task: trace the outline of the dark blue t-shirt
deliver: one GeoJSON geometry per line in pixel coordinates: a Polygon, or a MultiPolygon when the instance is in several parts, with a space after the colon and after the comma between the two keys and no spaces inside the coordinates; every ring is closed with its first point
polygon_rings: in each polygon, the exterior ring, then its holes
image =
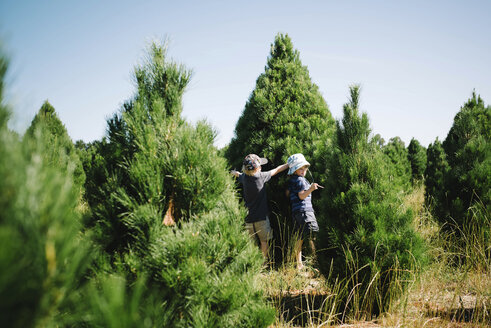
{"type": "Polygon", "coordinates": [[[247,175],[243,173],[238,177],[243,186],[243,191],[244,201],[249,211],[245,221],[246,223],[250,223],[265,220],[268,214],[268,207],[266,189],[265,185],[271,178],[271,172],[259,172],[252,176],[247,175]]]}
{"type": "Polygon", "coordinates": [[[292,208],[292,213],[299,212],[314,212],[311,200],[311,194],[303,200],[300,199],[298,195],[299,192],[306,190],[310,188],[310,183],[303,177],[293,174],[290,179],[288,185],[288,189],[290,193],[290,200],[292,208]]]}

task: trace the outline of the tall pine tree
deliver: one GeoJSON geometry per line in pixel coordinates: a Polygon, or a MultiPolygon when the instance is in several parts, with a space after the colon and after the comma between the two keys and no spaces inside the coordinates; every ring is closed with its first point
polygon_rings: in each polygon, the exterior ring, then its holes
{"type": "MultiPolygon", "coordinates": [[[[110,259],[113,270],[124,274],[124,280],[135,287],[141,279],[147,280],[140,294],[153,302],[140,304],[141,313],[150,313],[150,321],[160,326],[229,327],[266,327],[273,321],[274,311],[266,304],[262,294],[253,283],[262,265],[261,255],[242,228],[243,215],[233,189],[233,182],[228,173],[225,160],[213,145],[216,132],[204,121],[192,126],[181,118],[182,96],[191,74],[183,67],[168,60],[165,46],[154,44],[150,47],[148,59],[134,71],[137,88],[135,96],[123,106],[122,111],[109,120],[108,140],[93,146],[99,151],[106,164],[87,167],[96,171],[103,169],[108,172],[97,176],[106,178],[97,193],[89,196],[93,216],[91,224],[110,259]]],[[[88,176],[96,176],[98,172],[91,172],[88,176]]]]}
{"type": "MultiPolygon", "coordinates": [[[[434,144],[427,148],[427,167],[425,172],[426,200],[441,223],[451,223],[446,227],[454,227],[461,230],[468,219],[477,219],[469,209],[477,204],[485,209],[489,208],[491,201],[491,179],[490,175],[491,169],[491,106],[485,106],[483,100],[473,92],[472,97],[468,100],[456,115],[452,126],[443,144],[436,140],[434,144]]],[[[483,222],[477,224],[482,226],[483,222]]]]}
{"type": "Polygon", "coordinates": [[[349,280],[356,276],[359,280],[353,281],[352,288],[361,288],[363,296],[378,289],[377,304],[373,304],[374,308],[364,309],[368,311],[383,309],[391,299],[386,292],[392,277],[400,269],[410,269],[415,260],[420,261],[423,256],[423,241],[415,232],[412,226],[413,214],[402,206],[401,187],[396,184],[401,182],[390,178],[398,173],[392,164],[388,163],[386,156],[380,148],[378,140],[370,137],[370,128],[367,113],[359,113],[359,87],[354,85],[351,89],[350,101],[343,108],[343,119],[337,122],[336,138],[326,162],[326,169],[329,173],[325,191],[319,203],[318,217],[320,229],[318,241],[320,249],[326,250],[318,254],[322,271],[327,273],[333,268],[338,275],[349,280]]]}
{"type": "Polygon", "coordinates": [[[474,92],[471,98],[467,101],[454,118],[454,122],[443,144],[450,169],[447,178],[447,195],[448,213],[461,227],[468,217],[470,207],[477,202],[482,204],[485,208],[490,209],[491,203],[491,105],[485,106],[484,101],[474,92]]]}
{"type": "MultiPolygon", "coordinates": [[[[326,103],[319,91],[318,86],[311,81],[307,67],[301,64],[299,51],[294,49],[291,39],[287,34],[278,34],[275,38],[264,72],[257,79],[256,84],[235,127],[235,134],[226,151],[226,156],[233,168],[240,169],[243,159],[247,154],[252,153],[268,158],[269,164],[262,169],[266,170],[286,162],[287,158],[294,153],[303,153],[311,164],[310,171],[315,174],[319,172],[318,168],[323,159],[323,151],[332,138],[334,131],[334,121],[326,103]]],[[[282,223],[290,221],[288,210],[290,206],[289,202],[285,195],[286,185],[285,179],[275,178],[269,183],[268,196],[270,201],[271,221],[277,245],[284,249],[283,241],[280,241],[280,233],[284,235],[285,228],[282,223]]],[[[277,259],[281,258],[281,252],[275,252],[277,259]]]]}

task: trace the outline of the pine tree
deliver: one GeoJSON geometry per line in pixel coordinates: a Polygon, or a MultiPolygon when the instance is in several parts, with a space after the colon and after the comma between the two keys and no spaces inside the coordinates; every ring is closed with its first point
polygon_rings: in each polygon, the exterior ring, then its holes
{"type": "Polygon", "coordinates": [[[80,159],[73,143],[64,125],[58,117],[52,105],[47,101],[45,101],[31,123],[24,136],[24,142],[29,143],[38,136],[34,134],[39,133],[39,137],[43,139],[43,143],[46,147],[43,157],[47,164],[59,168],[65,172],[72,171],[75,184],[75,188],[82,192],[85,181],[85,173],[80,159]],[[73,169],[69,167],[74,165],[73,169]]]}
{"type": "Polygon", "coordinates": [[[264,73],[259,76],[256,82],[256,86],[249,98],[235,128],[235,135],[228,147],[227,156],[233,166],[240,167],[244,156],[250,153],[257,153],[268,158],[273,165],[284,163],[289,154],[302,151],[307,158],[313,158],[321,139],[332,136],[334,129],[334,122],[325,101],[319,91],[317,85],[311,82],[308,70],[301,62],[298,50],[294,50],[292,42],[288,35],[278,34],[274,40],[264,73]]]}
{"type": "Polygon", "coordinates": [[[411,165],[408,159],[408,152],[403,141],[398,137],[394,137],[389,140],[388,144],[383,147],[383,151],[387,156],[392,167],[390,171],[392,173],[389,177],[390,181],[394,182],[394,186],[400,187],[400,192],[406,192],[410,188],[411,174],[411,165]]]}
{"type": "Polygon", "coordinates": [[[423,241],[414,231],[411,224],[413,216],[410,211],[402,208],[401,203],[400,186],[396,186],[390,177],[396,175],[394,166],[387,162],[386,156],[381,150],[377,140],[371,139],[369,121],[366,113],[360,114],[358,106],[359,100],[359,87],[355,86],[351,88],[350,102],[344,105],[342,121],[337,121],[336,139],[328,157],[326,170],[330,173],[326,185],[326,190],[319,203],[318,217],[320,229],[319,236],[319,249],[326,249],[318,254],[322,269],[326,274],[333,268],[339,276],[349,280],[356,276],[360,279],[352,284],[361,283],[360,287],[365,295],[374,289],[380,289],[378,301],[370,311],[383,308],[391,298],[386,295],[392,276],[399,270],[391,271],[393,269],[410,269],[416,259],[419,263],[423,258],[423,241]]]}
{"type": "Polygon", "coordinates": [[[409,145],[407,149],[408,153],[408,158],[411,165],[411,175],[413,184],[423,180],[426,167],[427,158],[426,155],[426,150],[419,142],[419,141],[414,138],[412,138],[409,145]]]}
{"type": "MultiPolygon", "coordinates": [[[[240,170],[243,158],[251,152],[267,158],[269,162],[262,170],[267,170],[285,163],[290,154],[303,153],[311,164],[310,171],[315,174],[321,172],[317,169],[323,160],[323,150],[328,146],[334,132],[334,121],[326,103],[315,84],[311,80],[307,67],[301,64],[299,51],[294,49],[291,39],[287,34],[278,34],[275,38],[264,72],[257,79],[256,84],[235,127],[235,134],[226,150],[226,156],[232,166],[240,170]]],[[[288,210],[290,206],[289,201],[285,196],[286,182],[282,177],[273,179],[269,184],[268,197],[270,202],[271,222],[276,242],[280,249],[284,250],[285,246],[279,235],[285,236],[283,222],[290,222],[288,210]]],[[[281,260],[282,253],[275,252],[276,260],[281,260]]],[[[323,179],[320,175],[316,179],[323,179]]]]}
{"type": "Polygon", "coordinates": [[[101,154],[101,150],[106,142],[105,137],[101,140],[95,140],[89,143],[79,140],[75,144],[76,150],[82,164],[83,169],[86,176],[84,187],[85,193],[85,197],[97,195],[100,187],[104,182],[106,178],[104,171],[105,160],[101,154]]]}
{"type": "Polygon", "coordinates": [[[454,122],[443,144],[450,168],[447,179],[447,200],[449,217],[456,221],[459,226],[463,225],[465,220],[468,216],[468,209],[476,202],[480,202],[488,209],[491,203],[491,106],[485,106],[484,101],[474,93],[471,98],[467,101],[454,118],[454,122]]]}
{"type": "MultiPolygon", "coordinates": [[[[84,280],[87,274],[91,251],[89,244],[80,231],[80,214],[77,209],[79,193],[73,186],[73,166],[62,169],[43,160],[52,145],[46,145],[44,125],[39,126],[39,133],[34,134],[28,147],[7,129],[6,123],[0,125],[0,264],[0,322],[7,327],[50,327],[65,326],[77,305],[76,299],[82,294],[84,280]]],[[[0,89],[0,117],[8,117],[0,89]]],[[[0,69],[0,83],[2,86],[6,68],[0,69]]],[[[0,55],[0,64],[4,62],[0,55]]]]}
{"type": "MultiPolygon", "coordinates": [[[[127,295],[131,300],[135,292],[145,296],[139,300],[153,300],[143,302],[136,313],[140,316],[149,315],[150,322],[162,326],[222,327],[266,327],[272,322],[275,313],[266,305],[262,294],[253,283],[262,263],[261,255],[242,228],[244,211],[240,209],[226,165],[225,159],[219,156],[213,143],[216,133],[205,121],[192,126],[181,118],[182,95],[191,75],[185,68],[168,60],[165,47],[153,43],[147,60],[134,71],[138,89],[135,96],[123,106],[121,112],[108,121],[108,139],[93,145],[104,161],[104,166],[85,166],[95,171],[87,175],[94,177],[102,169],[107,172],[98,177],[106,177],[96,195],[89,195],[93,216],[91,225],[111,260],[112,271],[122,273],[125,284],[136,285],[143,279],[145,283],[140,292],[131,289],[127,295]]],[[[103,290],[97,289],[102,300],[108,297],[103,290]]],[[[119,278],[110,283],[119,284],[119,278]]]]}
{"type": "Polygon", "coordinates": [[[437,138],[434,143],[430,144],[427,149],[427,163],[425,171],[425,202],[440,221],[443,222],[442,218],[446,218],[448,214],[447,197],[447,185],[446,180],[450,168],[448,164],[446,155],[444,151],[441,143],[437,138]]]}

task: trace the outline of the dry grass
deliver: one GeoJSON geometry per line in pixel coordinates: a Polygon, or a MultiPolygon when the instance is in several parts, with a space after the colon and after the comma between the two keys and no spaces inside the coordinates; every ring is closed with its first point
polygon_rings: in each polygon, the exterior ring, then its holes
{"type": "MultiPolygon", "coordinates": [[[[416,214],[414,223],[415,227],[429,243],[429,255],[432,263],[421,272],[414,272],[415,279],[401,298],[395,302],[390,311],[379,316],[376,320],[358,321],[346,318],[340,323],[340,295],[347,295],[342,284],[329,277],[323,277],[311,269],[301,274],[292,267],[286,267],[264,273],[259,282],[268,295],[271,302],[278,310],[278,318],[271,327],[281,328],[306,327],[370,328],[381,327],[415,327],[444,328],[491,327],[491,268],[488,261],[478,266],[459,266],[454,257],[465,258],[472,257],[466,244],[462,249],[454,247],[453,236],[443,235],[424,205],[424,187],[418,187],[414,192],[406,197],[404,205],[412,209],[416,214]]],[[[360,317],[355,313],[352,318],[360,317]]]]}
{"type": "Polygon", "coordinates": [[[262,287],[266,294],[271,295],[289,294],[293,295],[305,293],[328,293],[329,291],[324,276],[319,275],[317,271],[313,270],[310,266],[306,266],[305,269],[299,272],[293,265],[287,265],[278,270],[270,270],[262,273],[260,281],[258,282],[262,287]]]}
{"type": "MultiPolygon", "coordinates": [[[[293,278],[293,283],[298,287],[303,285],[303,288],[283,290],[283,295],[276,290],[276,298],[272,297],[272,302],[280,312],[280,316],[272,327],[280,328],[301,327],[354,327],[358,328],[367,327],[427,327],[431,328],[456,327],[491,327],[490,321],[491,299],[491,278],[488,274],[468,272],[442,272],[434,268],[430,268],[421,275],[408,292],[393,308],[389,313],[385,313],[375,320],[367,321],[352,321],[348,320],[344,323],[340,323],[338,319],[334,318],[333,313],[318,313],[330,307],[320,306],[321,302],[317,302],[317,309],[312,299],[314,295],[321,295],[325,298],[336,298],[330,289],[324,287],[329,284],[321,278],[315,278],[316,283],[322,289],[313,289],[312,282],[307,278],[293,278]],[[285,307],[281,300],[290,299],[295,295],[303,298],[303,308],[299,308],[296,316],[285,316],[284,312],[292,309],[285,307]],[[310,298],[311,308],[307,310],[310,298]],[[298,321],[301,315],[304,322],[298,321]]],[[[278,277],[282,273],[275,273],[271,275],[278,277]]],[[[298,299],[297,306],[301,306],[298,299]]],[[[271,293],[274,287],[270,286],[271,293]]],[[[267,279],[267,274],[263,279],[267,279]]],[[[290,272],[287,276],[291,276],[290,272]]]]}

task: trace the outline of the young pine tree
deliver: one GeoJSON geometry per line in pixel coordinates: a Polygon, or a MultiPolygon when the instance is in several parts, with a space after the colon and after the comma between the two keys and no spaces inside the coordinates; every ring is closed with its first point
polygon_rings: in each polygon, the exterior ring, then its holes
{"type": "MultiPolygon", "coordinates": [[[[447,176],[447,185],[446,183],[448,214],[461,228],[469,215],[469,208],[476,203],[480,203],[489,210],[491,202],[491,106],[486,106],[480,96],[473,93],[472,97],[467,101],[454,118],[454,122],[443,144],[450,169],[447,176]]],[[[446,220],[449,218],[441,218],[446,220]]]]}
{"type": "MultiPolygon", "coordinates": [[[[123,106],[121,112],[108,122],[109,128],[108,140],[95,145],[104,160],[105,180],[95,195],[88,195],[92,207],[93,219],[92,225],[111,260],[113,271],[123,274],[123,281],[131,286],[140,286],[141,290],[131,290],[126,294],[142,301],[134,310],[138,318],[146,317],[152,325],[188,327],[266,327],[273,321],[274,311],[266,304],[262,294],[253,283],[262,265],[261,255],[242,228],[243,215],[233,189],[233,182],[228,173],[225,159],[220,157],[213,143],[216,134],[205,121],[192,126],[181,118],[182,95],[190,78],[190,71],[168,60],[165,47],[154,44],[150,47],[148,60],[134,70],[137,89],[135,96],[123,106]],[[137,284],[143,280],[143,286],[137,284]]],[[[106,299],[104,291],[98,288],[102,300],[106,299]]],[[[91,166],[96,172],[102,169],[98,166],[91,166]]],[[[120,277],[110,283],[120,284],[120,277]]],[[[95,171],[87,175],[96,177],[95,171]]]]}
{"type": "Polygon", "coordinates": [[[390,139],[388,143],[383,147],[383,152],[387,156],[392,167],[390,171],[391,173],[389,177],[390,181],[394,183],[392,185],[400,187],[400,192],[407,192],[411,185],[411,165],[408,159],[408,152],[403,141],[399,137],[395,137],[390,139]]]}
{"type": "MultiPolygon", "coordinates": [[[[0,268],[0,321],[4,327],[55,327],[66,326],[80,307],[76,301],[83,292],[83,284],[88,271],[90,257],[90,249],[86,240],[80,232],[80,215],[77,209],[79,194],[73,186],[73,170],[75,166],[70,164],[68,158],[63,161],[64,168],[45,161],[47,152],[63,154],[66,149],[51,149],[61,144],[46,143],[45,135],[50,129],[41,121],[31,135],[29,147],[21,143],[7,127],[6,122],[0,122],[0,268]]],[[[2,88],[0,90],[0,118],[9,117],[3,101],[2,88]]],[[[6,69],[2,67],[4,63],[0,56],[0,84],[3,85],[3,79],[6,69]]]]}
{"type": "Polygon", "coordinates": [[[361,289],[360,295],[368,295],[377,289],[377,302],[368,307],[367,311],[382,310],[391,301],[387,293],[391,279],[403,270],[411,268],[415,260],[419,262],[423,257],[423,241],[415,232],[411,224],[413,217],[412,213],[401,206],[402,202],[400,192],[401,186],[394,185],[399,181],[390,178],[397,174],[393,166],[387,162],[386,157],[375,140],[370,139],[369,121],[366,113],[361,114],[358,107],[359,99],[359,87],[355,86],[351,88],[350,102],[343,106],[343,119],[337,122],[336,139],[327,160],[327,169],[330,177],[326,184],[326,192],[322,194],[318,214],[320,230],[318,241],[323,252],[318,252],[322,271],[327,273],[332,269],[342,278],[352,282],[351,288],[361,289]]]}
{"type": "Polygon", "coordinates": [[[75,186],[83,194],[83,186],[86,179],[82,164],[74,145],[64,125],[58,117],[53,106],[47,101],[45,101],[31,123],[24,136],[24,142],[28,143],[37,138],[43,138],[42,144],[46,147],[43,157],[47,165],[57,167],[65,172],[72,172],[75,186]],[[36,132],[41,135],[35,136],[36,132]],[[43,124],[43,128],[38,127],[43,124]],[[73,168],[68,167],[73,165],[73,168]]]}
{"type": "Polygon", "coordinates": [[[414,184],[423,180],[426,167],[427,158],[426,155],[426,150],[419,142],[419,141],[414,138],[412,138],[409,145],[407,149],[408,153],[408,157],[411,167],[411,175],[413,184],[414,184]]]}
{"type": "Polygon", "coordinates": [[[434,143],[430,144],[427,149],[427,161],[424,178],[425,184],[425,202],[431,210],[437,219],[443,218],[447,217],[448,213],[447,199],[446,180],[450,168],[448,164],[446,155],[444,151],[441,143],[437,138],[434,143]]]}
{"type": "MultiPolygon", "coordinates": [[[[226,150],[226,157],[232,166],[240,170],[243,159],[248,153],[254,153],[267,158],[270,163],[262,169],[269,169],[286,162],[287,157],[295,153],[303,153],[311,164],[310,171],[315,174],[319,172],[317,168],[324,159],[324,150],[334,134],[334,121],[326,103],[315,84],[311,80],[308,69],[301,63],[299,51],[294,49],[292,42],[289,36],[285,34],[278,34],[275,38],[264,72],[257,79],[256,84],[235,127],[235,134],[226,150]]],[[[286,184],[285,179],[275,178],[269,183],[268,196],[270,202],[271,222],[277,244],[282,242],[279,234],[284,234],[285,228],[281,222],[290,222],[289,201],[285,196],[286,184]]],[[[281,257],[281,253],[275,252],[277,259],[281,257]]],[[[315,178],[321,179],[320,175],[315,178]]]]}

